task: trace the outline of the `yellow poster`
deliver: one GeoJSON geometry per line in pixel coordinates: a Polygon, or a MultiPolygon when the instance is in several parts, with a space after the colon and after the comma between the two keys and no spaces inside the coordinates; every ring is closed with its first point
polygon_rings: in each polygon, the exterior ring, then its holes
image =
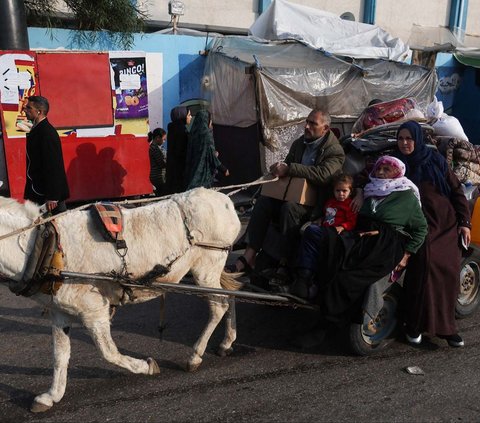
{"type": "Polygon", "coordinates": [[[27,120],[23,110],[23,106],[29,96],[35,95],[37,82],[35,68],[35,59],[33,55],[22,53],[7,53],[0,55],[0,101],[4,112],[5,130],[8,138],[24,137],[26,132],[30,131],[31,123],[27,120]]]}

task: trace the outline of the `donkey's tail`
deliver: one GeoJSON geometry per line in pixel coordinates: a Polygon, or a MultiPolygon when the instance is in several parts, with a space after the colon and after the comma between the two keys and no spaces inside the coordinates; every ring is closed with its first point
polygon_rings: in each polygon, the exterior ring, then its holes
{"type": "Polygon", "coordinates": [[[228,273],[224,271],[223,270],[221,275],[220,282],[220,283],[223,289],[236,291],[241,289],[244,285],[243,283],[239,282],[236,278],[243,274],[241,273],[228,273]]]}

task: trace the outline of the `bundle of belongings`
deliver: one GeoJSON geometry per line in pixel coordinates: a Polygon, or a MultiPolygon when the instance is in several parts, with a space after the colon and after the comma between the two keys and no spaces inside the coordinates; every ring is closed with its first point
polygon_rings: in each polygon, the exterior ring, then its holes
{"type": "Polygon", "coordinates": [[[352,133],[359,135],[368,130],[375,127],[399,121],[414,120],[425,120],[425,116],[421,110],[417,106],[415,99],[411,98],[402,98],[385,102],[381,102],[368,106],[362,113],[352,127],[352,133]]]}
{"type": "Polygon", "coordinates": [[[443,103],[435,97],[431,104],[427,107],[426,116],[434,130],[434,136],[432,142],[445,157],[450,167],[462,183],[470,183],[476,185],[480,184],[480,146],[474,145],[470,143],[458,119],[444,113],[443,103]]]}
{"type": "Polygon", "coordinates": [[[462,183],[470,183],[476,185],[480,185],[480,146],[471,144],[470,142],[462,139],[451,137],[443,137],[439,136],[432,140],[439,150],[446,158],[449,165],[462,183]]]}
{"type": "Polygon", "coordinates": [[[402,98],[386,102],[378,102],[367,107],[352,127],[352,133],[359,138],[370,133],[372,128],[388,127],[388,123],[400,123],[407,120],[414,120],[428,123],[433,129],[432,136],[428,135],[432,144],[436,145],[438,149],[446,158],[451,168],[462,183],[480,184],[480,146],[474,145],[470,143],[458,119],[445,113],[442,102],[435,98],[428,106],[424,113],[417,105],[414,98],[402,98]]]}

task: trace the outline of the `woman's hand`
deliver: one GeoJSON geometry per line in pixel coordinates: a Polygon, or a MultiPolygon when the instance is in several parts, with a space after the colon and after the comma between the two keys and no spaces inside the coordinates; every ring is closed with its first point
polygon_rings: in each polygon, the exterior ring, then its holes
{"type": "Polygon", "coordinates": [[[337,234],[341,234],[344,230],[345,228],[342,226],[339,226],[335,227],[335,228],[337,232],[337,234]]]}
{"type": "Polygon", "coordinates": [[[471,232],[469,228],[462,226],[461,225],[458,229],[458,234],[465,240],[467,247],[470,245],[471,239],[471,232]]]}
{"type": "Polygon", "coordinates": [[[356,188],[356,193],[352,200],[351,204],[351,208],[353,212],[358,213],[362,206],[364,201],[363,194],[363,190],[360,188],[356,188]]]}
{"type": "Polygon", "coordinates": [[[411,253],[407,252],[405,252],[403,257],[394,270],[395,272],[399,272],[401,271],[407,266],[409,258],[411,255],[411,253]]]}

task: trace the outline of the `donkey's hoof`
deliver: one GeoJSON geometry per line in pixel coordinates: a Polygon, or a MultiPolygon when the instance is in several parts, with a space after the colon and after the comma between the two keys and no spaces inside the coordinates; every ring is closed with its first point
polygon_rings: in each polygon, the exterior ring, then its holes
{"type": "Polygon", "coordinates": [[[34,413],[40,413],[48,411],[52,406],[47,405],[36,401],[34,401],[31,406],[30,411],[34,413]]]}
{"type": "Polygon", "coordinates": [[[186,366],[186,371],[189,372],[193,372],[197,371],[201,363],[192,363],[188,362],[186,366]]]}
{"type": "Polygon", "coordinates": [[[217,355],[221,357],[225,357],[231,355],[233,351],[233,348],[231,348],[225,349],[221,347],[219,347],[217,351],[217,355]]]}
{"type": "Polygon", "coordinates": [[[150,375],[159,374],[160,372],[160,368],[157,363],[153,358],[150,357],[146,360],[149,367],[148,374],[150,375]]]}

